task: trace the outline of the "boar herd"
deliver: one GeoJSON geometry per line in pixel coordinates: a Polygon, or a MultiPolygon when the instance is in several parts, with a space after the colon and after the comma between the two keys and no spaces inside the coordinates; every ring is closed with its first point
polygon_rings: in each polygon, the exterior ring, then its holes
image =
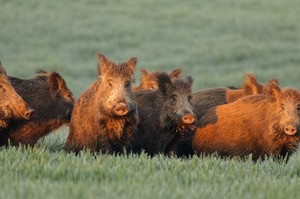
{"type": "Polygon", "coordinates": [[[279,158],[287,158],[297,150],[300,139],[300,91],[294,88],[280,88],[278,80],[272,79],[261,85],[251,73],[244,74],[244,83],[239,87],[211,88],[194,92],[192,90],[193,80],[191,76],[181,77],[181,69],[176,69],[169,73],[165,72],[148,72],[145,68],[141,70],[140,86],[132,86],[134,73],[138,59],[134,57],[123,63],[116,63],[110,60],[102,54],[98,53],[97,79],[82,93],[76,101],[63,78],[56,72],[38,71],[32,79],[24,79],[8,76],[0,64],[0,145],[27,145],[32,146],[41,138],[65,124],[70,126],[69,133],[64,148],[68,152],[78,153],[83,150],[112,154],[117,153],[139,153],[144,152],[150,155],[163,154],[167,156],[186,157],[193,155],[203,156],[216,154],[222,157],[235,157],[244,158],[250,155],[254,161],[268,157],[279,158]]]}

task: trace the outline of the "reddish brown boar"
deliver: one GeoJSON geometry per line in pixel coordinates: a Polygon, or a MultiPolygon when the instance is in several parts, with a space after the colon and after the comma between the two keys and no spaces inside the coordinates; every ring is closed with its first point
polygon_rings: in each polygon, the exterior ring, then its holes
{"type": "Polygon", "coordinates": [[[0,133],[3,134],[4,129],[8,127],[8,122],[13,118],[20,118],[28,120],[32,114],[33,110],[29,108],[29,107],[25,101],[18,95],[11,85],[6,74],[6,72],[1,63],[0,64],[0,128],[1,132],[0,133]]]}
{"type": "Polygon", "coordinates": [[[268,92],[264,95],[253,95],[242,98],[232,103],[218,106],[212,109],[200,118],[203,120],[211,120],[210,124],[205,126],[200,126],[196,131],[193,141],[193,148],[197,154],[211,154],[215,152],[221,156],[234,156],[243,157],[252,154],[253,161],[266,156],[271,156],[280,157],[289,156],[297,150],[300,134],[300,93],[297,89],[288,88],[280,89],[276,83],[272,82],[267,85],[268,92]]]}
{"type": "MultiPolygon", "coordinates": [[[[194,93],[193,92],[193,97],[192,102],[194,107],[194,111],[197,118],[199,122],[201,122],[200,117],[204,114],[210,109],[216,106],[233,102],[238,99],[243,97],[249,95],[264,93],[265,93],[265,85],[261,84],[258,83],[256,79],[252,74],[246,73],[244,76],[244,80],[243,84],[240,88],[236,89],[222,88],[214,88],[203,90],[198,91],[194,93]]],[[[278,84],[278,81],[274,79],[270,80],[270,81],[278,84]]]]}
{"type": "Polygon", "coordinates": [[[70,124],[70,132],[65,145],[65,150],[77,153],[83,149],[87,149],[93,152],[115,153],[123,152],[127,147],[133,134],[136,130],[138,122],[138,115],[136,103],[132,92],[131,85],[137,60],[136,58],[131,58],[126,62],[119,64],[109,61],[104,55],[98,54],[99,63],[98,66],[98,78],[79,98],[74,108],[70,124]]]}
{"type": "Polygon", "coordinates": [[[175,79],[172,81],[167,73],[159,73],[157,76],[158,86],[158,90],[148,91],[144,90],[135,92],[138,108],[140,120],[137,133],[134,136],[131,145],[132,152],[139,153],[143,150],[150,155],[154,155],[160,153],[173,154],[177,154],[177,150],[181,144],[188,142],[191,149],[191,138],[189,134],[193,130],[194,114],[192,110],[191,100],[192,92],[191,94],[192,78],[188,77],[185,79],[175,79]]]}
{"type": "Polygon", "coordinates": [[[10,121],[10,126],[6,130],[5,134],[2,135],[1,144],[7,144],[9,139],[12,145],[17,145],[21,144],[34,146],[38,139],[46,135],[65,124],[69,123],[74,102],[73,96],[70,90],[68,89],[64,80],[57,72],[49,72],[39,71],[34,78],[28,79],[22,79],[14,77],[9,77],[10,82],[17,92],[35,111],[29,120],[14,119],[10,121]]]}
{"type": "MultiPolygon", "coordinates": [[[[157,79],[157,74],[158,76],[159,72],[153,72],[151,73],[144,69],[141,69],[141,74],[140,85],[138,86],[133,87],[133,91],[144,90],[155,90],[158,88],[157,79]]],[[[177,78],[179,78],[181,71],[180,69],[176,69],[169,73],[169,77],[172,79],[177,78]]]]}

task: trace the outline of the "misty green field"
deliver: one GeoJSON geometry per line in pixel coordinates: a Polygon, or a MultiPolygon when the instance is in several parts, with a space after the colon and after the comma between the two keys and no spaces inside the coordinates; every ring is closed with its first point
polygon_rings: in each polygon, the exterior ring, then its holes
{"type": "MultiPolygon", "coordinates": [[[[101,1],[93,0],[71,1],[0,0],[0,59],[9,75],[30,79],[38,69],[59,72],[65,79],[76,98],[96,79],[96,53],[101,52],[113,61],[122,62],[133,56],[139,58],[135,75],[135,85],[139,83],[140,69],[145,68],[151,71],[160,70],[170,70],[180,67],[183,71],[183,76],[192,75],[194,79],[193,91],[211,87],[240,86],[245,72],[252,72],[260,82],[265,82],[272,78],[278,78],[281,86],[300,87],[300,4],[299,0],[273,1],[212,0],[208,1],[186,0],[144,1],[122,0],[101,1]]],[[[0,199],[15,198],[65,198],[114,198],[123,199],[145,198],[300,198],[300,152],[295,153],[288,162],[268,160],[254,164],[251,160],[223,159],[215,157],[192,157],[188,159],[168,158],[161,156],[151,158],[145,155],[114,156],[102,154],[95,156],[83,151],[79,156],[65,153],[62,149],[69,129],[65,127],[40,140],[34,148],[16,147],[0,148],[0,199]]]]}

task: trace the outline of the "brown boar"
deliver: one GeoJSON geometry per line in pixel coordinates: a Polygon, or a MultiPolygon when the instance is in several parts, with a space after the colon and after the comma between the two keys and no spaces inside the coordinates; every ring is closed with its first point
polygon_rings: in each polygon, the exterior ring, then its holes
{"type": "Polygon", "coordinates": [[[76,153],[83,149],[87,149],[93,152],[114,153],[114,152],[119,153],[124,151],[127,147],[130,141],[132,135],[136,130],[138,122],[138,116],[137,107],[131,86],[135,67],[137,60],[136,58],[131,58],[126,62],[119,64],[117,64],[109,60],[103,55],[99,53],[98,56],[98,78],[79,98],[74,107],[70,124],[70,130],[65,147],[65,151],[72,151],[76,153]]]}
{"type": "Polygon", "coordinates": [[[208,125],[199,127],[196,131],[192,145],[197,154],[209,154],[216,153],[221,156],[233,156],[244,157],[252,153],[253,160],[267,156],[273,156],[277,158],[290,155],[297,150],[300,134],[300,93],[297,89],[288,88],[280,89],[276,83],[270,82],[266,88],[267,91],[265,95],[260,94],[256,95],[247,96],[231,103],[218,106],[210,110],[199,119],[206,120],[211,120],[208,125]]]}
{"type": "MultiPolygon", "coordinates": [[[[214,88],[203,90],[198,91],[194,93],[193,92],[193,97],[192,102],[194,107],[194,111],[197,118],[200,123],[201,121],[199,118],[204,114],[210,109],[216,106],[233,102],[238,99],[243,97],[249,95],[264,93],[265,93],[265,85],[261,84],[258,83],[256,79],[252,74],[248,73],[247,72],[244,76],[244,80],[243,85],[239,88],[235,89],[225,88],[214,88]]],[[[278,80],[273,79],[269,82],[273,82],[278,84],[278,80]]]]}
{"type": "MultiPolygon", "coordinates": [[[[142,69],[141,70],[141,74],[140,85],[138,86],[132,87],[133,91],[144,90],[155,90],[158,88],[157,81],[157,74],[158,76],[159,72],[151,72],[153,73],[146,71],[148,70],[142,69]]],[[[169,77],[172,79],[175,78],[179,78],[180,76],[181,70],[179,69],[174,69],[173,71],[169,73],[169,77]]]]}
{"type": "Polygon", "coordinates": [[[28,79],[22,79],[14,77],[9,77],[10,82],[17,92],[35,111],[29,120],[14,119],[10,121],[10,126],[6,129],[6,133],[2,136],[1,141],[2,145],[7,144],[9,139],[12,145],[24,144],[25,145],[34,145],[38,140],[40,138],[48,134],[52,131],[60,127],[64,124],[68,124],[70,120],[71,114],[73,108],[74,102],[73,96],[71,92],[68,88],[63,78],[56,72],[51,72],[39,71],[34,78],[28,79]]]}
{"type": "Polygon", "coordinates": [[[150,91],[144,90],[135,92],[140,120],[137,133],[133,137],[131,145],[131,149],[133,153],[139,153],[143,150],[150,155],[154,155],[160,153],[173,154],[177,154],[177,148],[185,141],[191,145],[191,139],[188,134],[193,129],[194,117],[193,109],[191,104],[192,88],[192,78],[188,77],[185,79],[175,79],[172,81],[167,73],[159,73],[157,76],[158,86],[157,90],[150,91]],[[189,142],[185,140],[189,138],[189,142]]]}
{"type": "Polygon", "coordinates": [[[5,70],[0,61],[0,129],[0,133],[3,134],[2,131],[8,127],[8,122],[13,118],[20,118],[28,120],[32,114],[33,110],[29,108],[29,107],[25,101],[19,96],[11,85],[6,74],[5,70]]]}

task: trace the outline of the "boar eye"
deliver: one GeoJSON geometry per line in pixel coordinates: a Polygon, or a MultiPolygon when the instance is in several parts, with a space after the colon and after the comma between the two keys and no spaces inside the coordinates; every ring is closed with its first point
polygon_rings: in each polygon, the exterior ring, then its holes
{"type": "Polygon", "coordinates": [[[128,81],[126,83],[125,81],[125,86],[126,88],[130,87],[131,83],[132,82],[128,81]]]}
{"type": "Polygon", "coordinates": [[[300,111],[300,104],[298,104],[297,107],[297,111],[300,111]]]}
{"type": "Polygon", "coordinates": [[[67,96],[67,98],[72,98],[72,94],[68,93],[67,96]]]}
{"type": "Polygon", "coordinates": [[[177,96],[176,95],[172,95],[172,101],[176,101],[177,100],[177,96]]]}
{"type": "Polygon", "coordinates": [[[2,84],[0,84],[0,88],[2,91],[6,91],[6,90],[2,84]]]}
{"type": "Polygon", "coordinates": [[[112,87],[112,81],[110,80],[108,80],[107,85],[110,87],[112,87]]]}
{"type": "Polygon", "coordinates": [[[188,97],[188,101],[190,102],[192,98],[192,96],[190,94],[188,97]]]}
{"type": "Polygon", "coordinates": [[[282,103],[281,105],[281,109],[284,110],[285,110],[285,104],[282,103]]]}
{"type": "Polygon", "coordinates": [[[154,84],[152,84],[151,87],[151,89],[156,89],[156,85],[154,84]]]}

